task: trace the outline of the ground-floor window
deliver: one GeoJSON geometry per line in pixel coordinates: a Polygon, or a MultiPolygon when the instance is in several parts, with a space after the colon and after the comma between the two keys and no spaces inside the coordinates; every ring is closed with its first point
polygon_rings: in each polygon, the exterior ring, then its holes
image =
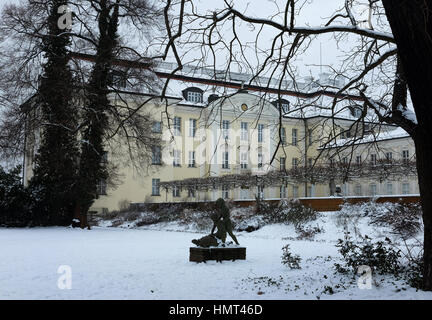
{"type": "Polygon", "coordinates": [[[283,185],[281,186],[280,187],[280,198],[283,199],[287,197],[286,187],[287,186],[283,185]]]}
{"type": "Polygon", "coordinates": [[[159,183],[160,185],[160,179],[152,179],[152,196],[159,196],[160,194],[160,188],[159,183]]]}
{"type": "Polygon", "coordinates": [[[402,194],[409,194],[410,192],[410,186],[408,182],[404,182],[403,184],[402,182],[402,194]]]}
{"type": "Polygon", "coordinates": [[[178,186],[173,186],[173,197],[180,197],[180,191],[178,186]]]}

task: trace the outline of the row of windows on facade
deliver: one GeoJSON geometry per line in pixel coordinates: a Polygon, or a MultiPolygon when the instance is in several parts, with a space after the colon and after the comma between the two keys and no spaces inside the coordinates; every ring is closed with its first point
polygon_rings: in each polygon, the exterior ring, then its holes
{"type": "MultiPolygon", "coordinates": [[[[173,122],[173,132],[175,136],[181,136],[182,128],[182,121],[181,117],[174,117],[173,122]]],[[[242,141],[249,141],[249,124],[246,122],[241,122],[241,133],[240,137],[242,141]]],[[[224,139],[229,139],[230,125],[230,120],[222,120],[222,133],[224,139]]],[[[189,137],[195,137],[197,130],[197,119],[189,119],[189,137]]],[[[259,143],[264,142],[264,124],[258,124],[258,136],[257,138],[259,143]]],[[[298,146],[298,129],[292,128],[292,146],[298,146]]],[[[153,125],[153,133],[162,133],[162,122],[156,120],[153,125]]],[[[283,126],[280,131],[280,139],[282,144],[285,145],[287,144],[286,131],[283,126]]],[[[312,130],[309,130],[308,135],[309,139],[309,144],[312,144],[312,130]]]]}
{"type": "MultiPolygon", "coordinates": [[[[160,196],[160,179],[152,179],[152,196],[160,196]]],[[[263,200],[264,196],[264,190],[265,190],[264,186],[257,186],[257,190],[256,195],[263,200]]],[[[279,188],[281,198],[287,198],[287,186],[283,185],[279,188]]],[[[179,187],[173,185],[172,192],[173,197],[180,197],[181,191],[179,187]]],[[[221,191],[222,197],[226,199],[229,198],[229,188],[223,186],[221,191]]],[[[250,193],[249,188],[241,188],[241,198],[247,198],[250,193]]],[[[188,197],[192,198],[196,197],[196,189],[192,188],[187,188],[188,197]]],[[[293,186],[293,196],[298,198],[299,190],[299,186],[293,186]]],[[[312,195],[313,189],[312,185],[308,188],[310,196],[312,195]]]]}
{"type": "MultiPolygon", "coordinates": [[[[156,146],[153,147],[152,160],[152,165],[162,165],[162,156],[161,147],[156,146]]],[[[240,155],[240,169],[249,169],[249,152],[241,152],[240,155]]],[[[230,158],[229,151],[223,151],[222,154],[222,169],[230,169],[230,158]]],[[[181,167],[181,150],[173,150],[173,167],[181,167]]],[[[196,164],[195,151],[189,151],[188,156],[188,168],[195,168],[196,164]]],[[[263,168],[264,162],[264,156],[262,153],[258,153],[257,158],[258,168],[263,168]]],[[[286,158],[282,156],[279,160],[280,164],[280,170],[282,171],[286,170],[286,158]]],[[[297,170],[299,163],[299,158],[292,158],[292,168],[297,170]]],[[[308,161],[308,165],[311,167],[313,163],[313,159],[309,157],[308,161]]]]}
{"type": "MultiPolygon", "coordinates": [[[[368,187],[368,189],[365,193],[361,184],[356,184],[353,188],[353,193],[355,196],[359,196],[368,195],[374,196],[379,194],[378,189],[378,185],[374,183],[370,183],[368,187]]],[[[381,191],[381,194],[387,195],[391,195],[395,194],[396,190],[396,185],[391,182],[387,182],[384,187],[383,185],[384,190],[381,191]]],[[[411,187],[409,182],[403,182],[402,181],[400,191],[401,189],[401,194],[410,194],[411,192],[411,187]]],[[[342,193],[345,194],[349,194],[348,185],[343,185],[342,188],[342,193]]]]}
{"type": "MultiPolygon", "coordinates": [[[[152,196],[160,196],[160,179],[152,179],[152,196]]],[[[396,192],[394,183],[388,182],[385,186],[385,192],[381,192],[386,195],[392,195],[396,192]]],[[[411,194],[410,182],[401,182],[401,194],[411,194]]],[[[378,195],[378,188],[377,184],[373,183],[369,185],[368,195],[373,196],[378,195]]],[[[279,187],[279,195],[281,199],[287,198],[288,188],[285,184],[279,187]]],[[[353,191],[355,196],[364,196],[361,184],[355,184],[353,191]]],[[[245,199],[249,198],[250,192],[249,188],[240,188],[240,198],[245,199]]],[[[264,186],[257,186],[257,190],[256,194],[260,199],[264,199],[264,186]]],[[[172,193],[173,197],[180,197],[181,191],[179,187],[173,186],[172,193]]],[[[229,187],[222,187],[221,193],[223,198],[229,198],[229,187]]],[[[299,186],[292,186],[292,192],[293,198],[299,197],[299,186]]],[[[196,190],[193,188],[188,188],[188,198],[196,198],[196,190]]],[[[310,185],[307,191],[307,197],[314,197],[314,186],[310,185]]],[[[342,192],[345,196],[349,194],[348,185],[344,184],[342,187],[342,192]]]]}
{"type": "MultiPolygon", "coordinates": [[[[410,160],[410,155],[409,150],[402,150],[402,159],[404,163],[408,163],[410,160]]],[[[375,154],[370,154],[369,157],[369,163],[373,165],[377,165],[379,160],[377,155],[375,154]]],[[[393,152],[385,152],[385,161],[390,162],[393,160],[393,152]]],[[[361,155],[357,155],[355,158],[355,164],[360,165],[362,164],[363,160],[361,155]]],[[[349,160],[349,157],[345,156],[346,157],[342,157],[342,163],[347,164],[349,160]]],[[[330,160],[330,164],[334,163],[334,159],[332,157],[330,160]]]]}

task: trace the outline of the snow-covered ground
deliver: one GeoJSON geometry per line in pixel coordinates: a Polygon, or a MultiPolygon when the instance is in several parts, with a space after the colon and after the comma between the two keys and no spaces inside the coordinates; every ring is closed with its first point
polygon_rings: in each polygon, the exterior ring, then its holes
{"type": "MultiPolygon", "coordinates": [[[[132,229],[123,228],[95,227],[92,231],[64,228],[5,229],[0,229],[0,299],[239,299],[432,299],[432,293],[417,291],[400,281],[387,277],[374,276],[375,285],[370,289],[359,289],[357,279],[335,274],[333,265],[341,258],[335,246],[337,239],[343,237],[343,228],[336,218],[338,213],[329,212],[309,225],[324,227],[325,232],[317,234],[313,240],[298,240],[294,227],[282,224],[268,225],[254,232],[237,234],[241,245],[247,247],[247,261],[194,263],[188,261],[190,241],[203,235],[190,230],[173,222],[132,229]],[[300,255],[302,269],[292,270],[281,264],[282,247],[288,243],[292,252],[300,255]],[[69,267],[58,270],[63,265],[69,266],[71,273],[71,289],[59,289],[58,282],[62,283],[69,267]],[[329,286],[333,289],[334,294],[329,294],[329,286]]],[[[379,239],[390,234],[385,230],[369,227],[366,217],[358,221],[357,226],[360,231],[379,239]]]]}

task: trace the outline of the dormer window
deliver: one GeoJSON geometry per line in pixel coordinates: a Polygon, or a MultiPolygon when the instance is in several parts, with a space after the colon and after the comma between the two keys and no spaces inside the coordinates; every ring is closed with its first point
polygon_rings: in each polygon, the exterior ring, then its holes
{"type": "Polygon", "coordinates": [[[284,113],[284,114],[289,112],[289,103],[281,103],[282,112],[284,113]]]}
{"type": "Polygon", "coordinates": [[[184,99],[190,102],[197,103],[202,103],[203,101],[203,90],[200,89],[195,87],[191,87],[184,90],[183,91],[183,95],[184,99]]]}
{"type": "Polygon", "coordinates": [[[279,109],[283,110],[282,111],[282,114],[285,114],[289,112],[290,108],[290,102],[288,100],[284,99],[280,99],[280,100],[273,101],[272,104],[279,109]]]}
{"type": "Polygon", "coordinates": [[[109,85],[118,88],[126,88],[127,84],[127,76],[125,72],[118,70],[112,70],[109,75],[109,85]]]}
{"type": "Polygon", "coordinates": [[[357,118],[360,118],[361,117],[363,112],[361,108],[359,107],[353,107],[351,111],[353,116],[357,118]]]}

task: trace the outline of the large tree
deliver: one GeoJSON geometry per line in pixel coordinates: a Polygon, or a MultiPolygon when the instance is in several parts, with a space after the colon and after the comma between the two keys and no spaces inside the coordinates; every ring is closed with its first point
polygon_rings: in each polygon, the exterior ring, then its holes
{"type": "Polygon", "coordinates": [[[43,65],[43,73],[41,77],[36,103],[39,107],[43,124],[40,146],[36,160],[34,175],[31,184],[38,198],[36,213],[41,221],[45,224],[69,225],[72,218],[72,208],[74,201],[74,187],[76,182],[78,146],[76,137],[77,115],[77,109],[73,101],[73,93],[74,81],[69,62],[69,56],[68,47],[70,43],[70,39],[58,25],[60,7],[68,3],[64,0],[52,0],[49,4],[49,15],[47,19],[47,32],[42,41],[42,48],[46,61],[43,65]]]}

